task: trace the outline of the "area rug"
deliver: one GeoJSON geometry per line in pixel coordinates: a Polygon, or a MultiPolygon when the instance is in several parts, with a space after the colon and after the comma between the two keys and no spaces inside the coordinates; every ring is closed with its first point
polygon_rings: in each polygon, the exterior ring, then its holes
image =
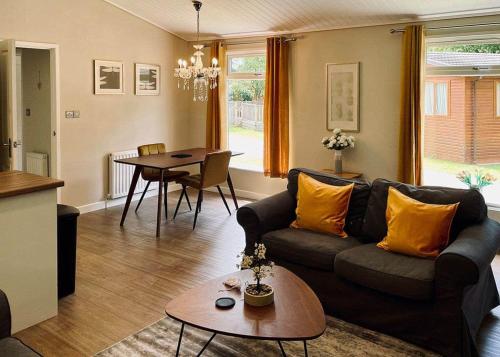
{"type": "MultiPolygon", "coordinates": [[[[378,356],[382,357],[391,356],[438,356],[438,355],[392,337],[363,328],[331,317],[327,317],[327,329],[321,337],[308,343],[309,356],[378,356]]],[[[175,356],[181,324],[169,318],[165,318],[128,337],[96,355],[100,357],[119,356],[175,356]]],[[[277,342],[246,339],[217,335],[202,355],[207,357],[224,356],[246,356],[251,357],[277,356],[281,355],[277,342]]],[[[181,345],[180,356],[196,356],[210,337],[211,333],[186,325],[181,345]]],[[[304,356],[304,351],[302,342],[282,342],[287,356],[304,356]]]]}

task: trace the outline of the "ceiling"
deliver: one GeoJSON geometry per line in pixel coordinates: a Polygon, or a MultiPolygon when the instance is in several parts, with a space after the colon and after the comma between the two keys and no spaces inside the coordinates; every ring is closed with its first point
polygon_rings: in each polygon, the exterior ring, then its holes
{"type": "MultiPolygon", "coordinates": [[[[204,0],[200,18],[200,26],[201,38],[205,39],[265,35],[283,33],[293,33],[342,28],[376,25],[469,16],[500,14],[500,4],[498,0],[349,0],[204,0]]],[[[186,40],[194,40],[196,31],[196,14],[190,0],[104,0],[186,40]]]]}

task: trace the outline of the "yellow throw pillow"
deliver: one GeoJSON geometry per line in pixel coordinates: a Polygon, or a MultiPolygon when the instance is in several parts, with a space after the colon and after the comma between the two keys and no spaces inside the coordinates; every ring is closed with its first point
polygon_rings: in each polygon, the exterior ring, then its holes
{"type": "Polygon", "coordinates": [[[300,173],[298,179],[297,207],[296,212],[297,217],[290,227],[308,229],[316,232],[336,234],[343,238],[348,236],[344,231],[345,219],[347,214],[350,197],[354,187],[354,184],[343,186],[334,186],[319,182],[303,173],[300,173]]]}
{"type": "Polygon", "coordinates": [[[389,187],[386,215],[386,219],[388,228],[387,235],[377,246],[386,250],[413,256],[426,257],[437,257],[442,250],[447,246],[449,239],[451,225],[459,203],[446,205],[426,204],[406,196],[393,187],[389,187]]]}

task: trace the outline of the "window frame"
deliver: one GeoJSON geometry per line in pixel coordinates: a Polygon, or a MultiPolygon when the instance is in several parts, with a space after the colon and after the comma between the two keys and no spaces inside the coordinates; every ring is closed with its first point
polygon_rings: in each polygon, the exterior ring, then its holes
{"type": "MultiPolygon", "coordinates": [[[[229,91],[227,90],[230,80],[263,80],[265,83],[265,76],[266,72],[231,72],[230,68],[231,58],[238,57],[254,57],[260,55],[266,57],[266,51],[265,47],[258,47],[260,48],[230,49],[226,50],[226,59],[227,67],[225,71],[226,103],[226,107],[229,101],[229,91]]],[[[261,168],[257,169],[252,167],[246,167],[236,164],[232,164],[232,160],[230,163],[229,168],[245,171],[262,173],[264,170],[264,161],[262,157],[262,163],[261,168]]],[[[230,143],[229,120],[227,119],[226,131],[228,147],[229,148],[230,143]]],[[[262,145],[264,142],[264,137],[262,132],[262,145]]]]}
{"type": "MultiPolygon", "coordinates": [[[[428,82],[433,84],[433,103],[432,114],[425,114],[425,102],[424,105],[424,115],[429,117],[442,118],[450,118],[451,100],[451,79],[444,79],[434,78],[430,80],[425,79],[424,90],[424,94],[425,92],[425,86],[428,82]],[[444,114],[437,113],[437,84],[444,83],[447,85],[446,92],[446,113],[444,114]]],[[[424,95],[424,101],[425,99],[425,94],[424,95]]]]}

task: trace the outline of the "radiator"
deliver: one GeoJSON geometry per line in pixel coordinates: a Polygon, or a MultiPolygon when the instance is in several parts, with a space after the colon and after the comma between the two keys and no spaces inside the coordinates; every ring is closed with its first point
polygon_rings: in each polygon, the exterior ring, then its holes
{"type": "Polygon", "coordinates": [[[38,175],[47,177],[49,176],[48,171],[48,155],[43,153],[29,152],[26,155],[26,172],[38,175]]]}
{"type": "MultiPolygon", "coordinates": [[[[127,196],[135,167],[136,166],[122,164],[114,162],[114,160],[135,157],[139,156],[137,150],[128,150],[125,151],[110,153],[108,158],[109,180],[108,198],[111,199],[127,196]]],[[[136,186],[135,193],[143,192],[146,186],[147,182],[140,177],[136,186]]],[[[158,182],[152,182],[148,189],[149,190],[158,189],[158,182]]]]}

